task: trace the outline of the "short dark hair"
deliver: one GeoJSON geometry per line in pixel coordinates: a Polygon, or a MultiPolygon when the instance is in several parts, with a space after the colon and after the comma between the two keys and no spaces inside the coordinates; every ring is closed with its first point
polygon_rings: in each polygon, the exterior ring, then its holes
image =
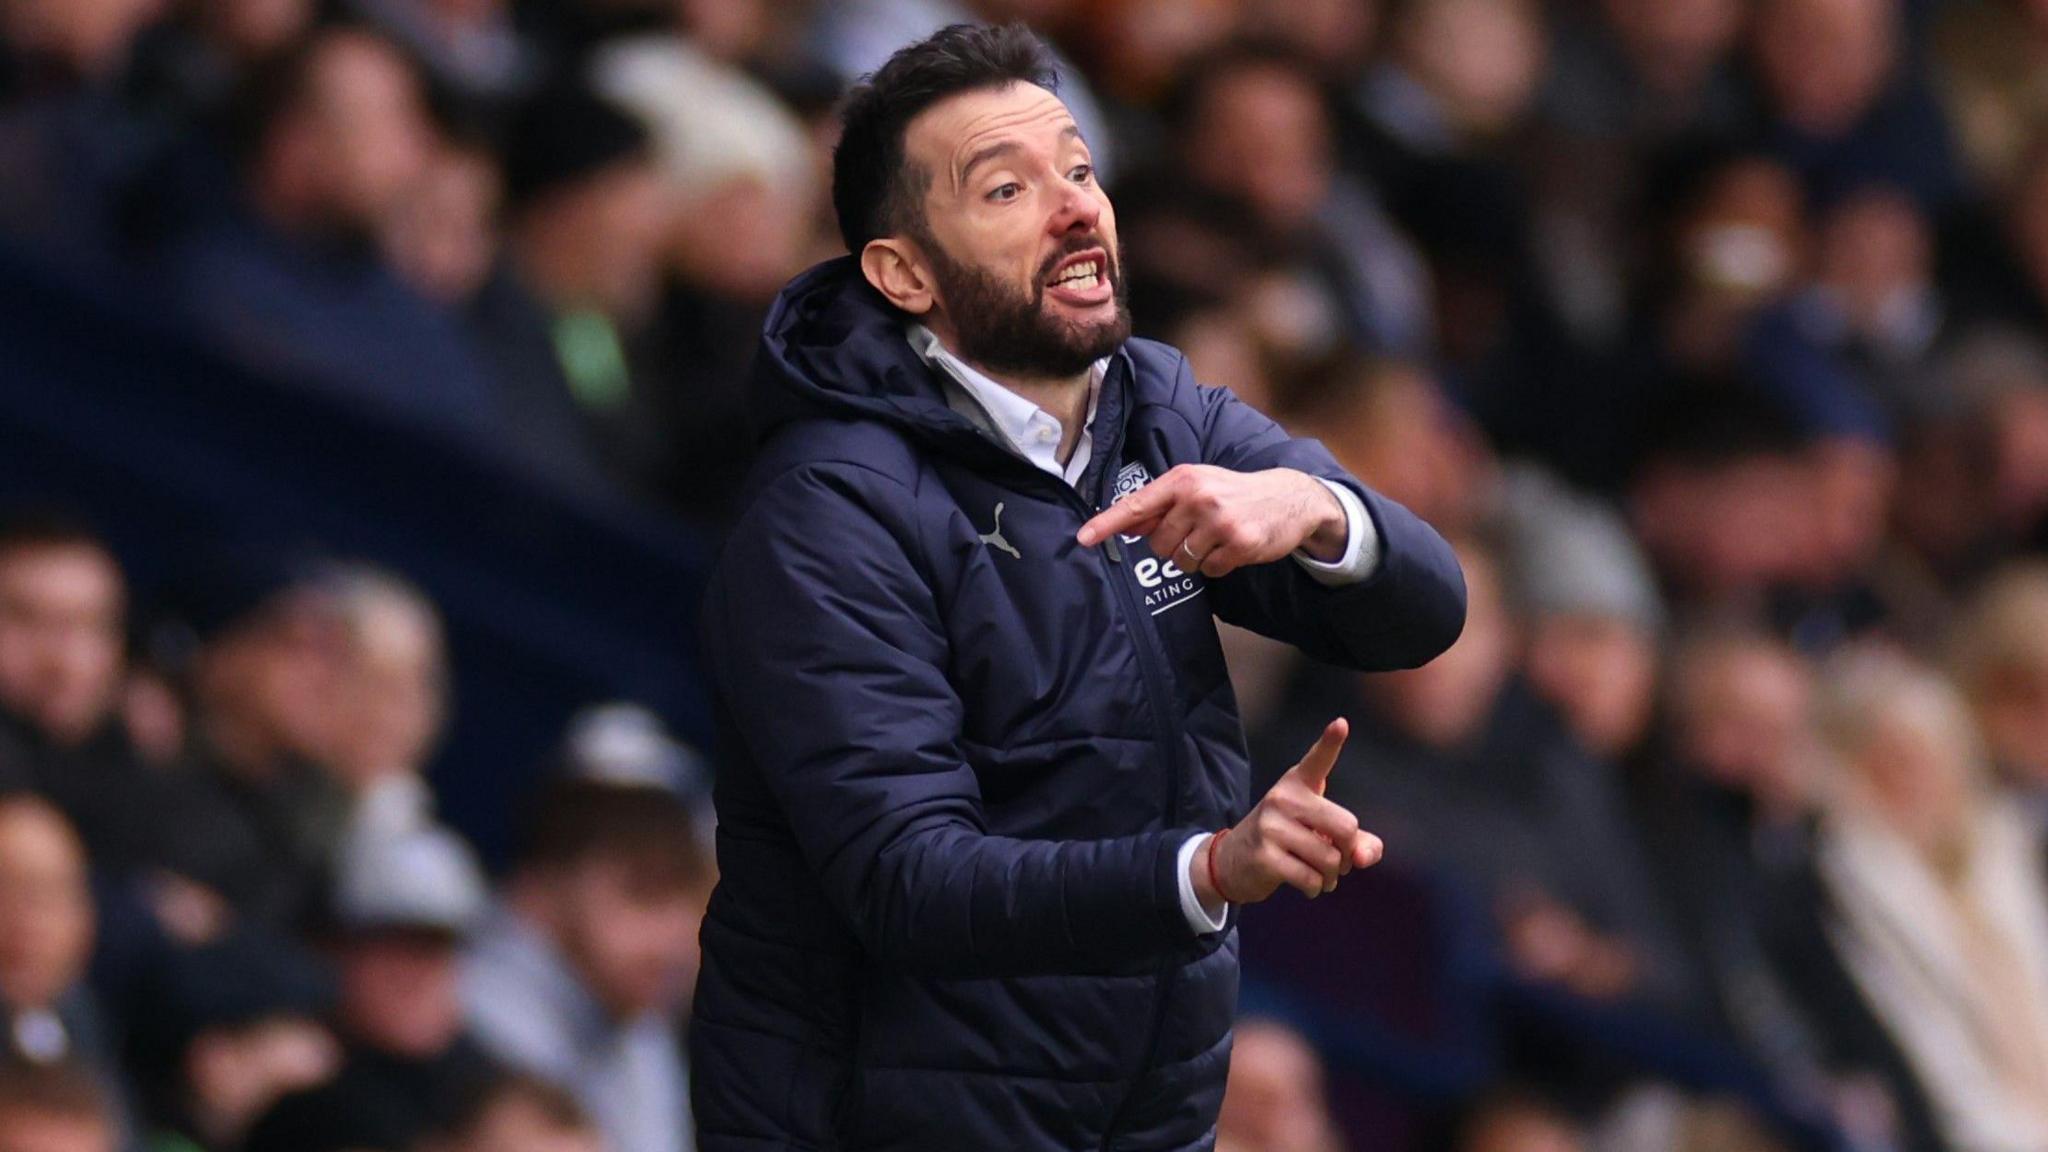
{"type": "Polygon", "coordinates": [[[534,800],[517,863],[522,870],[540,873],[564,872],[596,860],[617,865],[623,869],[628,887],[637,892],[666,894],[696,889],[710,879],[711,866],[702,849],[693,814],[676,794],[658,786],[568,779],[545,787],[534,800]]]}
{"type": "Polygon", "coordinates": [[[912,119],[941,100],[963,92],[1006,87],[1019,81],[1055,91],[1058,77],[1050,53],[1036,35],[1019,23],[988,27],[956,23],[902,49],[852,90],[844,106],[842,136],[834,152],[833,201],[843,241],[856,256],[872,239],[921,227],[920,201],[930,174],[916,171],[905,155],[905,133],[912,119]]]}
{"type": "Polygon", "coordinates": [[[94,550],[112,558],[113,551],[102,534],[85,519],[59,507],[22,506],[0,509],[0,556],[20,550],[71,548],[94,550]]]}

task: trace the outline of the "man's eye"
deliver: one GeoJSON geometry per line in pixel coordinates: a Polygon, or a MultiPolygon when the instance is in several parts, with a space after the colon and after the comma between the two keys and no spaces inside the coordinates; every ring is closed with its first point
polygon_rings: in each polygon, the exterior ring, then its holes
{"type": "Polygon", "coordinates": [[[1086,183],[1092,179],[1093,173],[1092,165],[1084,164],[1075,167],[1070,173],[1070,179],[1077,183],[1086,183]]]}
{"type": "Polygon", "coordinates": [[[1005,201],[1013,199],[1022,193],[1022,186],[1015,182],[1009,182],[998,186],[990,191],[987,195],[987,199],[994,201],[1005,201]]]}

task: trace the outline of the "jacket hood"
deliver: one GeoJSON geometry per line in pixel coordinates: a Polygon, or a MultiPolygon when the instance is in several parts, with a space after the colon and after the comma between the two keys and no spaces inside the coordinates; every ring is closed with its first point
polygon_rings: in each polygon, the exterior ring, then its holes
{"type": "Polygon", "coordinates": [[[784,424],[811,418],[882,420],[924,438],[947,438],[974,427],[950,409],[931,370],[908,343],[904,317],[867,283],[853,257],[839,257],[811,268],[784,288],[769,310],[753,372],[753,401],[757,431],[764,439],[784,424]]]}

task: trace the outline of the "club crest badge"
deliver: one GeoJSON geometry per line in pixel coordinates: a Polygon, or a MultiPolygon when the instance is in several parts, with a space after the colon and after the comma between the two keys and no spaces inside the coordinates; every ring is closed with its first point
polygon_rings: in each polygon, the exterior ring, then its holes
{"type": "Polygon", "coordinates": [[[1153,478],[1142,463],[1134,461],[1123,466],[1117,474],[1112,504],[1119,502],[1136,492],[1151,482],[1153,478]]]}

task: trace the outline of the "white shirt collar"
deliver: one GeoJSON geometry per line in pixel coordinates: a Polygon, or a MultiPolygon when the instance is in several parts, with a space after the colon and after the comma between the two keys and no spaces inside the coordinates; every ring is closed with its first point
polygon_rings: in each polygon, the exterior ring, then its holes
{"type": "Polygon", "coordinates": [[[1056,456],[1064,431],[1058,419],[1017,393],[992,380],[950,352],[924,324],[910,324],[906,334],[911,346],[924,361],[945,373],[979,403],[1014,450],[1038,468],[1076,485],[1092,459],[1092,426],[1109,360],[1101,358],[1090,368],[1088,404],[1075,449],[1064,466],[1056,456]]]}

